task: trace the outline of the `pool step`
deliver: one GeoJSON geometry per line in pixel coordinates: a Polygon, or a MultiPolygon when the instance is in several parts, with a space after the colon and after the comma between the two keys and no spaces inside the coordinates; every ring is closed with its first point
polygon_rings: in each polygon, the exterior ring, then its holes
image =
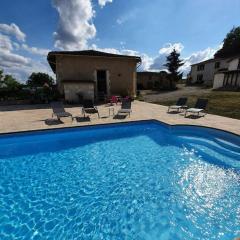
{"type": "Polygon", "coordinates": [[[223,147],[229,149],[231,149],[231,151],[238,152],[240,155],[240,146],[238,146],[232,143],[230,143],[224,140],[217,138],[215,138],[214,141],[223,147]]]}
{"type": "Polygon", "coordinates": [[[211,147],[200,144],[195,143],[191,142],[193,143],[186,143],[185,146],[188,149],[195,149],[197,153],[196,152],[196,156],[201,156],[201,159],[212,164],[214,164],[224,168],[234,168],[240,170],[240,162],[235,157],[224,154],[221,151],[221,153],[215,149],[211,148],[211,147]]]}
{"type": "Polygon", "coordinates": [[[233,148],[226,148],[222,146],[215,142],[209,141],[211,140],[202,139],[191,137],[181,137],[182,141],[182,144],[188,144],[202,146],[209,149],[210,150],[229,158],[240,161],[240,152],[233,151],[233,148]]]}

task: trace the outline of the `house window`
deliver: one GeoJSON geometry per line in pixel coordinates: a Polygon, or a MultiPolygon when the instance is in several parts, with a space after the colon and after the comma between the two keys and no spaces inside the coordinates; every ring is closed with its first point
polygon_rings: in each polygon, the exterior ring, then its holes
{"type": "Polygon", "coordinates": [[[215,62],[215,69],[218,69],[220,66],[220,62],[215,62]]]}
{"type": "Polygon", "coordinates": [[[197,75],[197,79],[196,83],[203,83],[203,74],[199,74],[197,75]]]}
{"type": "Polygon", "coordinates": [[[239,57],[238,64],[238,69],[240,69],[240,59],[239,57]]]}
{"type": "Polygon", "coordinates": [[[204,70],[205,65],[203,64],[199,65],[198,64],[197,70],[200,71],[204,70]]]}

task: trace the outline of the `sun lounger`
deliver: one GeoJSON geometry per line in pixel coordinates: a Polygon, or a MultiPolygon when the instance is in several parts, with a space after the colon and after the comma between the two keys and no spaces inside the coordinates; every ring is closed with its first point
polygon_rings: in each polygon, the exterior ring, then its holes
{"type": "Polygon", "coordinates": [[[91,114],[96,114],[96,113],[98,114],[98,118],[100,118],[99,112],[96,106],[94,106],[94,104],[92,100],[83,100],[83,103],[82,112],[84,116],[85,117],[86,117],[86,113],[91,114]]]}
{"type": "Polygon", "coordinates": [[[186,117],[188,113],[195,114],[197,114],[199,117],[200,113],[201,113],[205,111],[208,103],[208,99],[198,99],[194,107],[195,108],[190,108],[185,111],[185,117],[186,117]]]}
{"type": "Polygon", "coordinates": [[[170,112],[170,110],[177,110],[178,112],[182,110],[182,109],[186,109],[187,108],[186,104],[188,99],[186,98],[179,98],[177,102],[176,101],[176,105],[172,105],[168,107],[168,112],[170,112]]]}
{"type": "Polygon", "coordinates": [[[118,112],[117,115],[122,114],[128,114],[130,117],[131,111],[132,113],[131,106],[131,101],[129,100],[124,99],[122,102],[121,108],[118,112]]]}
{"type": "Polygon", "coordinates": [[[64,117],[71,117],[71,118],[73,121],[73,117],[71,113],[65,111],[64,107],[62,103],[63,102],[51,102],[51,106],[53,111],[52,116],[52,117],[56,116],[58,120],[59,120],[64,117]]]}

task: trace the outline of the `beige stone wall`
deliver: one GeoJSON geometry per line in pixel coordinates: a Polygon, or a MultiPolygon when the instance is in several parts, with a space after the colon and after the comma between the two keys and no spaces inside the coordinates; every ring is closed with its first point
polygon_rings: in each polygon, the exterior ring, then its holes
{"type": "Polygon", "coordinates": [[[212,61],[200,63],[192,66],[190,74],[192,79],[192,83],[196,83],[197,81],[197,76],[200,74],[204,75],[203,76],[203,80],[205,85],[211,86],[213,85],[214,77],[215,73],[217,73],[219,69],[228,68],[229,63],[228,62],[229,58],[225,59],[216,59],[212,61]],[[202,65],[203,63],[204,67],[205,65],[204,70],[198,70],[198,65],[202,65]],[[219,68],[215,68],[215,64],[216,62],[220,62],[220,66],[219,68]]]}
{"type": "Polygon", "coordinates": [[[85,99],[94,99],[94,84],[92,83],[64,83],[63,87],[64,85],[65,100],[69,102],[74,103],[79,101],[79,95],[78,97],[79,92],[85,99]]]}
{"type": "Polygon", "coordinates": [[[158,73],[143,73],[139,72],[138,74],[137,72],[137,82],[139,86],[143,87],[143,89],[164,88],[168,87],[169,83],[168,79],[166,74],[158,73]]]}
{"type": "Polygon", "coordinates": [[[231,70],[229,71],[233,70],[237,70],[240,59],[238,58],[236,58],[232,60],[229,62],[229,65],[228,70],[231,70]]]}
{"type": "Polygon", "coordinates": [[[138,73],[137,76],[137,83],[143,87],[145,89],[152,89],[154,85],[154,82],[159,80],[159,75],[155,74],[149,75],[151,74],[144,74],[138,73]]]}
{"type": "Polygon", "coordinates": [[[59,55],[56,57],[57,77],[57,82],[59,86],[59,90],[63,92],[64,88],[62,84],[62,81],[72,80],[71,81],[77,80],[77,81],[81,80],[85,81],[88,80],[92,80],[96,81],[96,70],[107,70],[109,77],[109,95],[115,94],[122,95],[129,94],[127,95],[136,96],[136,61],[131,59],[123,58],[125,59],[115,58],[94,57],[78,56],[67,56],[59,55]]]}
{"type": "Polygon", "coordinates": [[[213,89],[217,89],[223,86],[224,78],[224,73],[217,73],[216,75],[215,73],[213,85],[213,89]]]}

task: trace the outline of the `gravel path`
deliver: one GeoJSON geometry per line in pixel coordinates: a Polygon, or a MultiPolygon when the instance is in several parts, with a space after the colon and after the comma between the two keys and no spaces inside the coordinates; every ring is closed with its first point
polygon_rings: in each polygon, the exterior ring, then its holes
{"type": "Polygon", "coordinates": [[[149,102],[155,102],[162,101],[175,100],[180,97],[185,97],[197,95],[197,96],[207,94],[211,92],[211,89],[204,89],[200,87],[192,86],[186,86],[182,84],[180,85],[179,83],[178,88],[178,90],[174,91],[170,91],[160,92],[156,91],[146,90],[141,91],[141,93],[144,99],[144,101],[149,102]]]}

